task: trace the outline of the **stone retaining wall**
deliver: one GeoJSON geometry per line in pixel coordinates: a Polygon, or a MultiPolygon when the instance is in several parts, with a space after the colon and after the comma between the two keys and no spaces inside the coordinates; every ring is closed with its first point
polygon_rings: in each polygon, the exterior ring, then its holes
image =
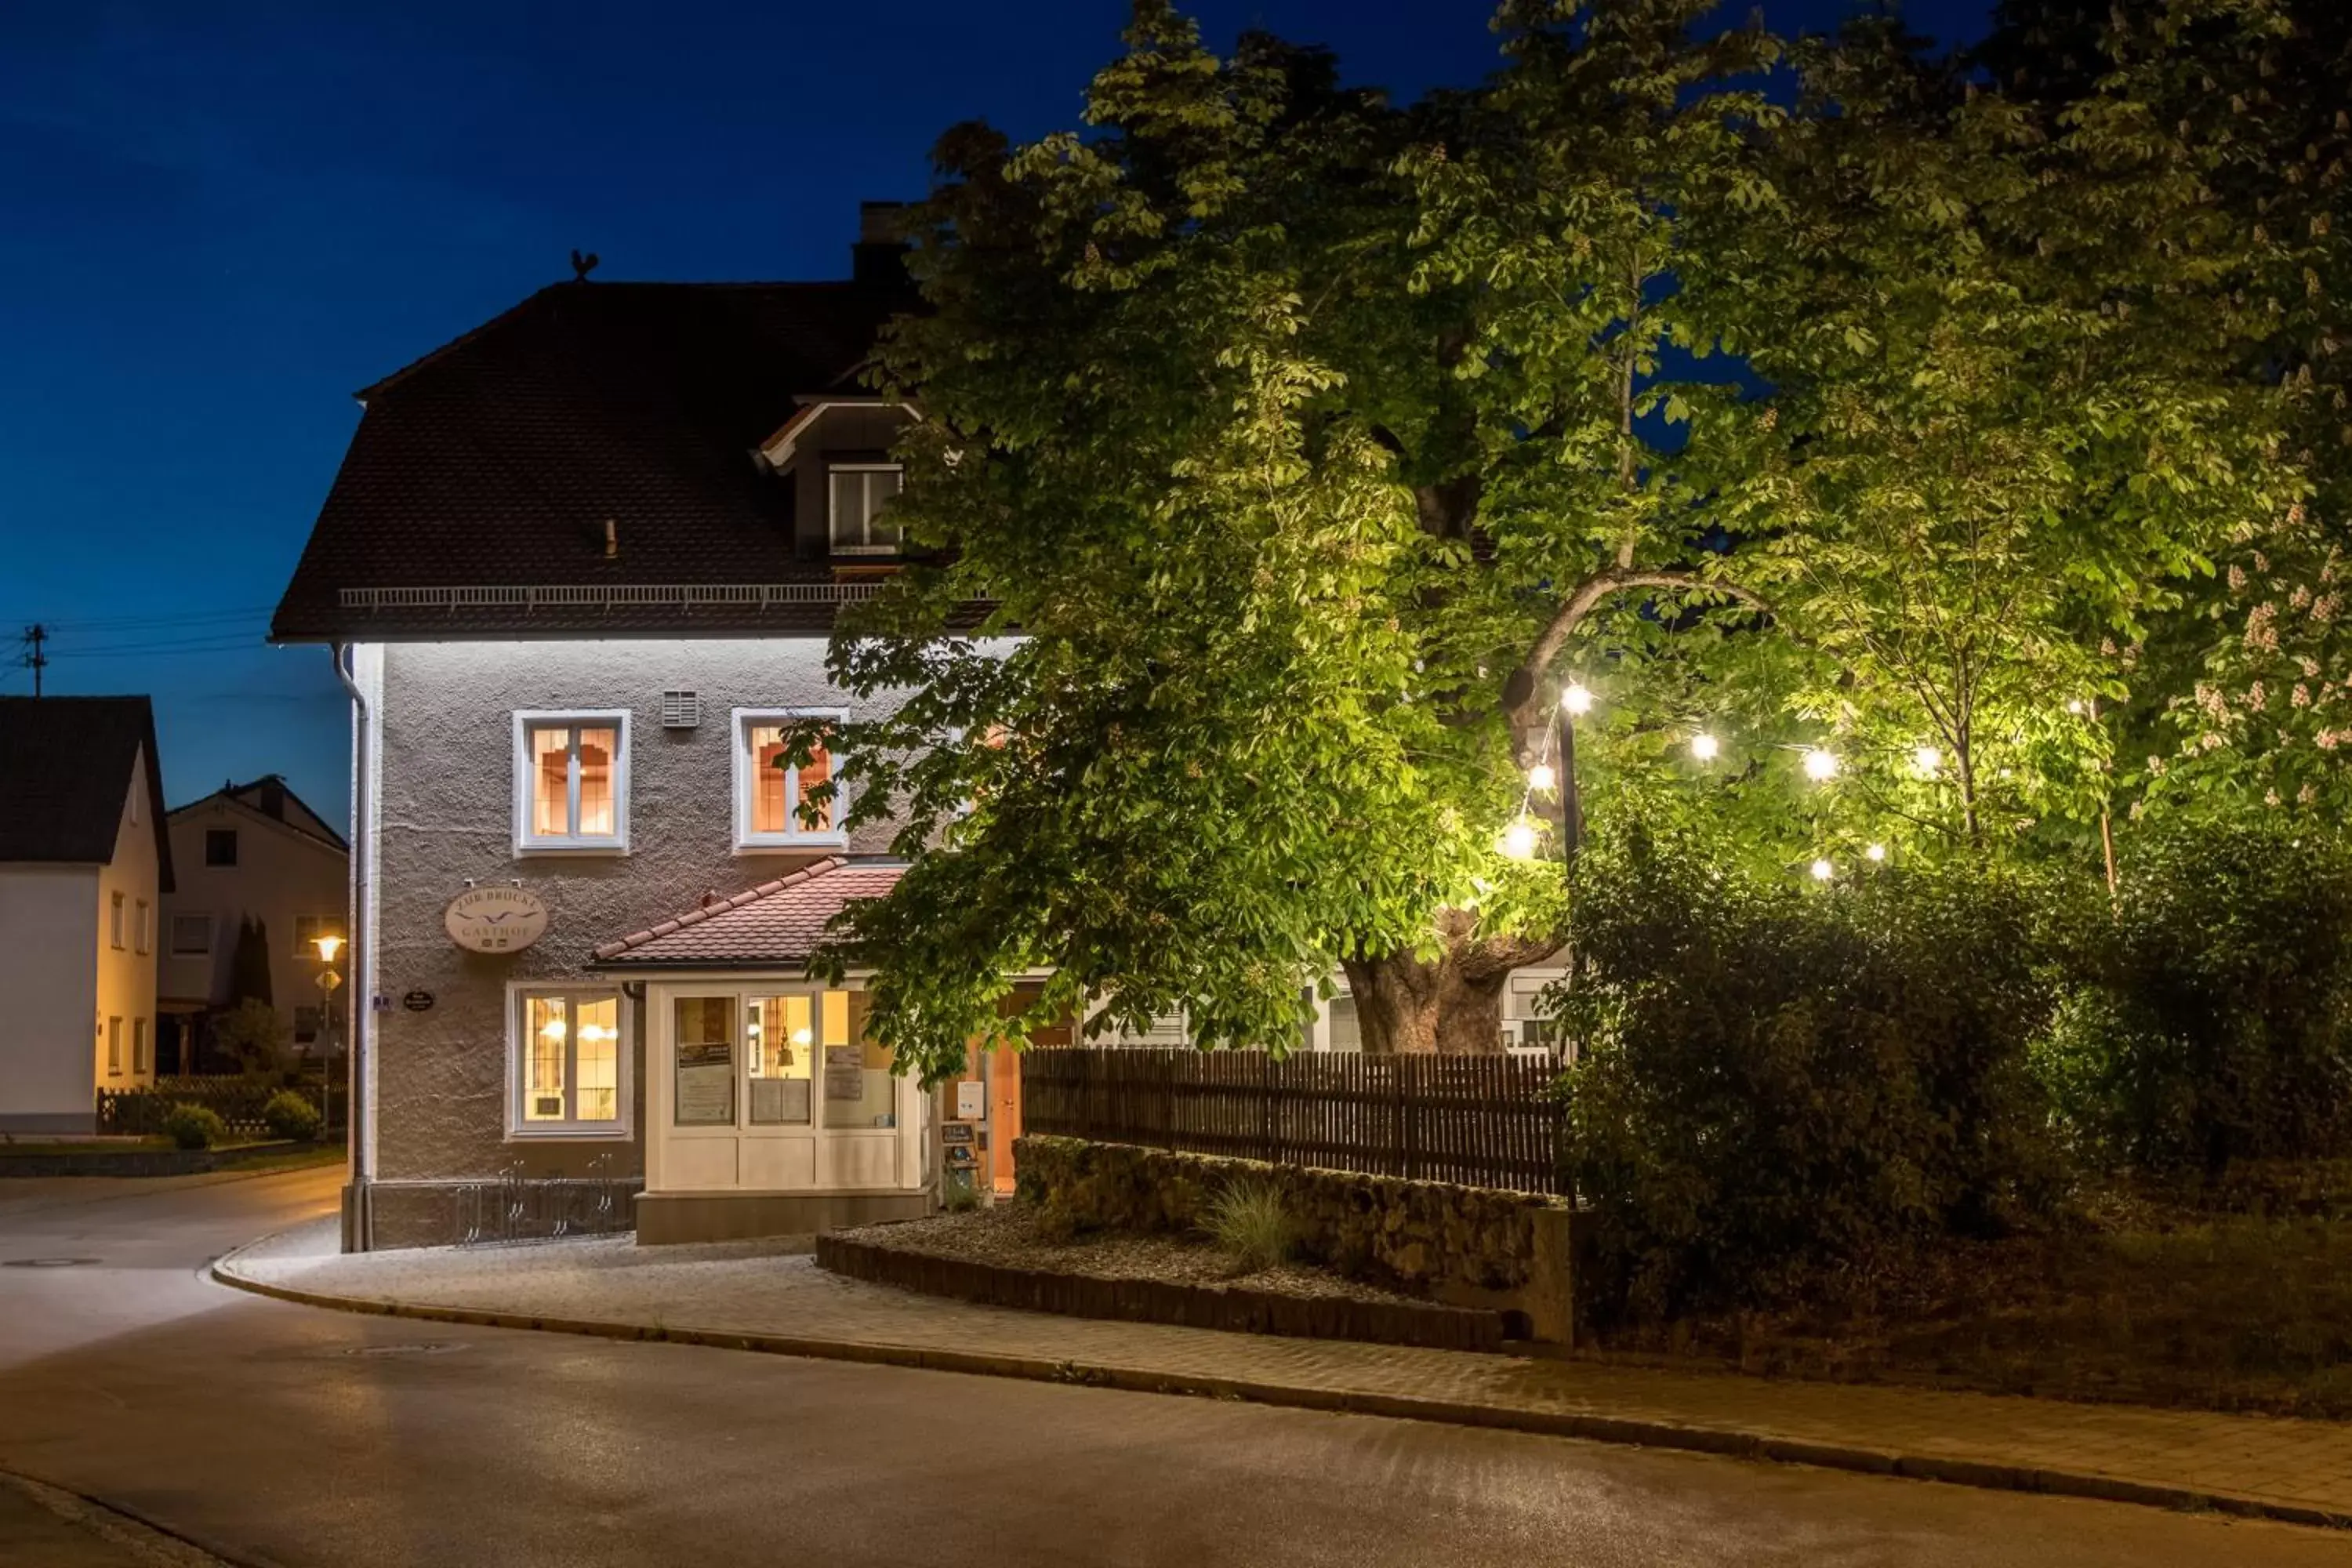
{"type": "Polygon", "coordinates": [[[1017,1141],[1014,1158],[1020,1194],[1047,1221],[1076,1231],[1105,1229],[1181,1232],[1199,1228],[1219,1192],[1238,1180],[1273,1184],[1299,1228],[1301,1251],[1339,1271],[1461,1305],[1520,1313],[1532,1338],[1566,1342],[1572,1320],[1570,1210],[1560,1200],[1536,1194],[1169,1152],[1139,1146],[1033,1135],[1017,1141]]]}

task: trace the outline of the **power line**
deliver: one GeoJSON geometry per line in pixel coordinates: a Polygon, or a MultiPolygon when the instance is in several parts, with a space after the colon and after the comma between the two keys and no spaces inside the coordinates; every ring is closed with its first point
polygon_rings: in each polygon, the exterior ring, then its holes
{"type": "Polygon", "coordinates": [[[268,616],[276,609],[273,604],[240,607],[173,613],[71,619],[49,619],[42,623],[51,631],[80,631],[130,627],[165,627],[213,622],[243,620],[268,616]]]}
{"type": "Polygon", "coordinates": [[[270,651],[268,645],[250,639],[241,639],[236,642],[215,646],[168,647],[146,647],[67,651],[51,658],[68,659],[98,659],[129,658],[168,658],[205,655],[270,651]]]}
{"type": "Polygon", "coordinates": [[[86,647],[78,647],[70,643],[59,649],[57,657],[84,657],[105,653],[121,653],[202,649],[207,647],[267,647],[259,632],[247,630],[208,633],[183,637],[119,642],[102,642],[86,647]]]}
{"type": "Polygon", "coordinates": [[[28,651],[21,657],[20,663],[32,671],[33,694],[37,699],[42,695],[43,671],[49,661],[43,652],[43,646],[49,634],[43,625],[36,623],[28,626],[22,637],[28,651]]]}

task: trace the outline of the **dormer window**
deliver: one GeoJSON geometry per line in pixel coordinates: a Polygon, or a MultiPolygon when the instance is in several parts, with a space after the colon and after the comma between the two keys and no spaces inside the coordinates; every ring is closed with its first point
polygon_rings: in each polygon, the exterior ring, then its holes
{"type": "Polygon", "coordinates": [[[898,527],[887,518],[887,507],[902,489],[903,469],[899,465],[882,463],[840,463],[827,467],[831,551],[836,554],[899,554],[903,540],[898,527]]]}

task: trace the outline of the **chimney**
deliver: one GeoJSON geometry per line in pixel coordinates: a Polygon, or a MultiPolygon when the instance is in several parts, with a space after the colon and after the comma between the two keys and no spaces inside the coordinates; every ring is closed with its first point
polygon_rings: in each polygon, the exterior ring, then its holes
{"type": "Polygon", "coordinates": [[[853,248],[853,281],[868,286],[903,288],[909,282],[904,263],[908,246],[901,228],[908,203],[868,201],[860,203],[860,235],[853,248]]]}
{"type": "Polygon", "coordinates": [[[282,822],[286,817],[286,790],[283,781],[278,775],[269,774],[261,781],[259,809],[267,816],[282,822]]]}

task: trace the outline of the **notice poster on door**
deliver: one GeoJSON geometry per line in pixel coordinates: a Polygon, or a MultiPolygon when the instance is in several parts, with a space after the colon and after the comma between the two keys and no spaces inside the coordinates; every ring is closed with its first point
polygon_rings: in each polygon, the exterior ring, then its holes
{"type": "Polygon", "coordinates": [[[825,1097],[828,1101],[855,1101],[862,1100],[865,1094],[863,1047],[854,1045],[829,1045],[824,1047],[824,1071],[825,1097]]]}
{"type": "Polygon", "coordinates": [[[726,1126],[734,1123],[733,1094],[735,1079],[730,1042],[679,1045],[677,1051],[675,1124],[680,1126],[726,1126]]]}

